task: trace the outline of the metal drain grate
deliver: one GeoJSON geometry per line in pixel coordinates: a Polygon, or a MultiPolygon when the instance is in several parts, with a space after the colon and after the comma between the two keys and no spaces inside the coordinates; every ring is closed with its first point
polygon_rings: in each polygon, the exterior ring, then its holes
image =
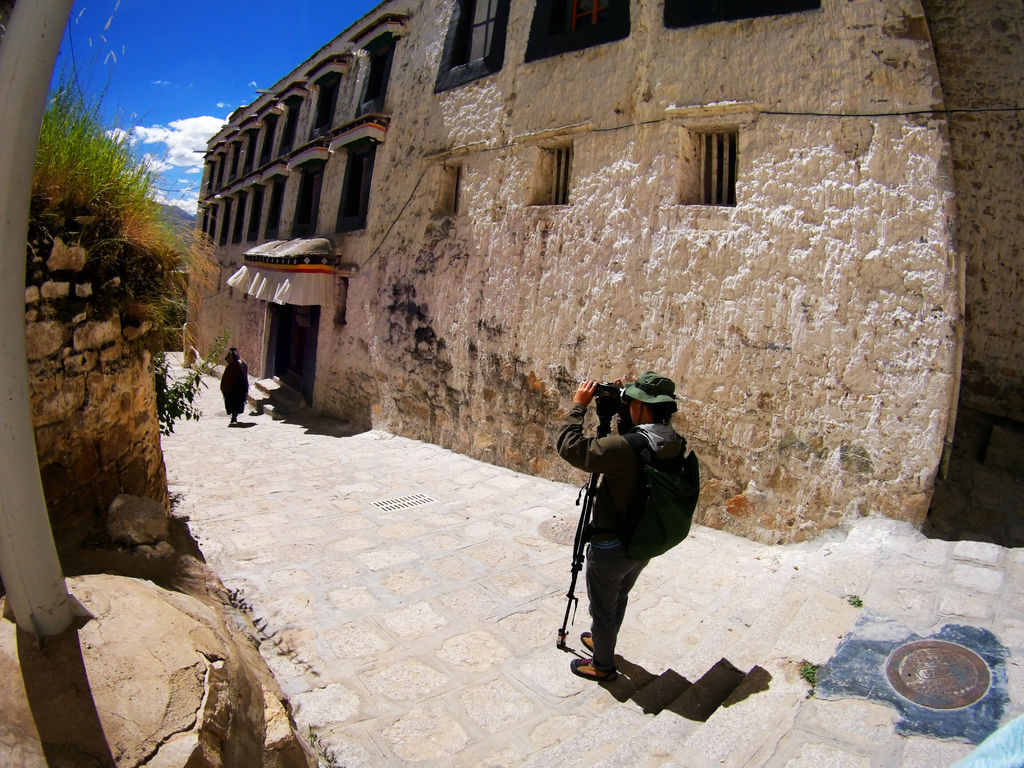
{"type": "Polygon", "coordinates": [[[436,500],[423,494],[415,494],[373,502],[373,505],[382,510],[387,511],[395,511],[423,505],[435,502],[436,500]]]}

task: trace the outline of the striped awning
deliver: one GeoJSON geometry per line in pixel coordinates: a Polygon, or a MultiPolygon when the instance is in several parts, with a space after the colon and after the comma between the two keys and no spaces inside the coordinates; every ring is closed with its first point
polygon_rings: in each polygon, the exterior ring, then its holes
{"type": "Polygon", "coordinates": [[[303,306],[314,305],[322,306],[327,303],[334,289],[334,280],[337,258],[330,251],[330,242],[323,238],[283,241],[269,241],[245,252],[243,265],[227,280],[227,284],[259,299],[270,302],[303,306]]]}

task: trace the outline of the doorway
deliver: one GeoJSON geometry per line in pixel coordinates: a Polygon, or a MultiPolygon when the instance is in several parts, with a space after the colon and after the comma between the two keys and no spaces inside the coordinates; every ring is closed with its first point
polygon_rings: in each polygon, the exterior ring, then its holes
{"type": "Polygon", "coordinates": [[[267,369],[284,384],[300,393],[308,406],[312,405],[315,374],[316,355],[320,310],[319,306],[280,305],[272,303],[268,305],[270,314],[270,331],[268,345],[267,369]]]}

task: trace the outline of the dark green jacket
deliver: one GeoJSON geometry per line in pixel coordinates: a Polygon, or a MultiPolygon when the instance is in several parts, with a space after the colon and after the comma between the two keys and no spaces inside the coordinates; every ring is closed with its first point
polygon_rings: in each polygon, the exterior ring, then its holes
{"type": "MultiPolygon", "coordinates": [[[[623,435],[614,434],[601,438],[584,436],[582,427],[587,408],[575,402],[566,417],[557,440],[557,449],[560,456],[573,466],[585,471],[602,475],[594,505],[593,520],[594,530],[592,541],[600,542],[618,539],[626,541],[635,526],[639,510],[633,508],[634,492],[641,464],[636,452],[623,435]]],[[[646,437],[657,459],[666,459],[678,455],[685,443],[668,425],[647,424],[634,428],[630,434],[641,433],[646,437]]]]}

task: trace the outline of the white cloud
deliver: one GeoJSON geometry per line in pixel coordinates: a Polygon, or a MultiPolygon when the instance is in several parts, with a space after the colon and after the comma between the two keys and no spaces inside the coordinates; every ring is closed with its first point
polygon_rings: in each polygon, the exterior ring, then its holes
{"type": "Polygon", "coordinates": [[[172,121],[166,125],[138,126],[134,129],[134,137],[138,143],[147,145],[154,144],[164,144],[166,151],[158,154],[163,165],[184,168],[201,168],[208,139],[220,129],[224,122],[221,118],[209,116],[200,116],[172,121]]]}
{"type": "Polygon", "coordinates": [[[152,85],[161,86],[170,86],[171,82],[163,80],[150,81],[152,85]]]}
{"type": "Polygon", "coordinates": [[[192,215],[196,215],[198,210],[197,201],[195,197],[188,199],[172,198],[162,191],[157,190],[153,198],[159,203],[180,208],[184,211],[192,215]]]}
{"type": "Polygon", "coordinates": [[[152,170],[161,175],[163,180],[158,186],[155,196],[158,202],[178,207],[192,214],[196,214],[198,190],[194,184],[183,184],[183,174],[199,174],[202,169],[208,139],[222,128],[225,119],[210,116],[199,116],[171,121],[167,125],[136,126],[130,135],[135,144],[155,147],[155,151],[145,152],[143,156],[152,170]],[[165,190],[176,188],[175,198],[170,197],[165,190]],[[163,145],[163,152],[158,148],[163,145]]]}
{"type": "Polygon", "coordinates": [[[146,163],[148,168],[155,173],[162,173],[173,168],[174,166],[167,162],[163,157],[148,153],[144,153],[143,159],[146,163]]]}

